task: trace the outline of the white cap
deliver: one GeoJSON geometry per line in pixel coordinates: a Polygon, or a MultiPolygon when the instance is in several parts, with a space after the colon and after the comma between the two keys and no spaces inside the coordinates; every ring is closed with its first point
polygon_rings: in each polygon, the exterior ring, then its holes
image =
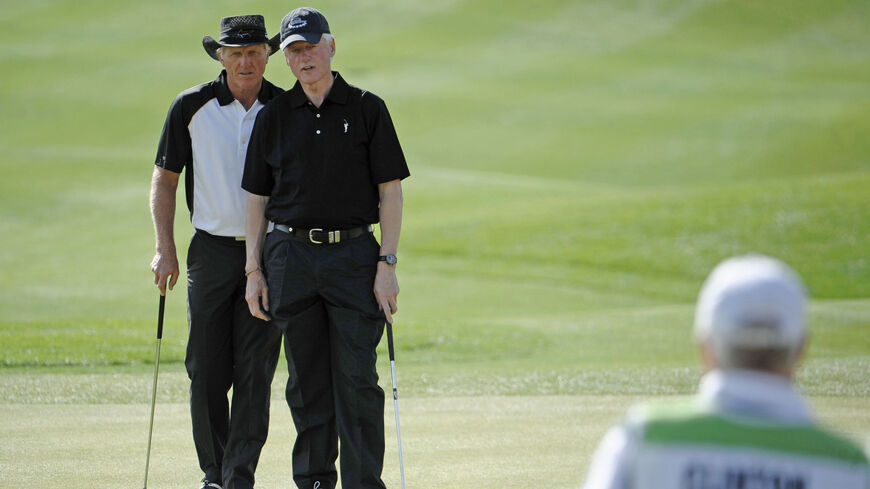
{"type": "Polygon", "coordinates": [[[700,342],[709,341],[720,361],[729,358],[729,352],[735,348],[761,349],[765,348],[786,349],[796,354],[806,338],[805,308],[806,290],[799,276],[782,261],[762,255],[748,255],[728,259],[719,264],[711,273],[701,289],[696,311],[694,328],[696,339],[700,342]]]}

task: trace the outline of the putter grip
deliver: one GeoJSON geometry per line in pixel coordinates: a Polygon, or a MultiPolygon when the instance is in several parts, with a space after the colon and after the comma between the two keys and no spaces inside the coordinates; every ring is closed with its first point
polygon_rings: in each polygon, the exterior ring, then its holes
{"type": "Polygon", "coordinates": [[[386,326],[387,330],[388,348],[389,353],[389,357],[391,361],[395,361],[394,354],[394,346],[393,341],[392,324],[388,321],[386,326]]]}
{"type": "Polygon", "coordinates": [[[165,300],[165,295],[160,295],[159,306],[158,318],[157,335],[158,340],[162,339],[163,327],[164,318],[165,300]]]}

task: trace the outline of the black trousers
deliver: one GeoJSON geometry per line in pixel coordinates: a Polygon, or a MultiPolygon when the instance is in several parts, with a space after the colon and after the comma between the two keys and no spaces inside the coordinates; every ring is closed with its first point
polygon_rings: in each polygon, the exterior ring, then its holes
{"type": "Polygon", "coordinates": [[[281,332],[274,326],[251,315],[244,298],[246,280],[244,275],[245,243],[231,238],[219,237],[197,230],[192,237],[188,253],[188,305],[189,335],[185,363],[190,381],[190,400],[193,437],[200,466],[207,480],[220,484],[225,489],[253,489],[254,473],[268,430],[271,385],[281,347],[281,332]],[[233,390],[231,412],[227,396],[231,386],[233,390]]]}
{"type": "Polygon", "coordinates": [[[340,473],[343,489],[385,489],[381,479],[384,451],[384,392],[378,385],[376,348],[383,334],[385,319],[374,298],[373,288],[380,245],[370,233],[354,239],[331,245],[317,245],[305,238],[274,231],[267,236],[264,249],[272,319],[284,332],[284,345],[290,376],[285,394],[298,434],[293,450],[293,478],[299,489],[330,489],[335,487],[337,477],[335,465],[340,440],[340,473]]]}

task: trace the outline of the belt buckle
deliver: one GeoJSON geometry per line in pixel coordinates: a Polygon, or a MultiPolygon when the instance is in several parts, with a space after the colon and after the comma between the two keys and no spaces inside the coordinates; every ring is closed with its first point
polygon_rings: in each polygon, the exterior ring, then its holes
{"type": "Polygon", "coordinates": [[[323,244],[323,241],[319,241],[314,239],[313,234],[315,232],[321,232],[324,230],[320,228],[316,228],[314,229],[310,229],[308,235],[310,241],[315,244],[323,244]]]}

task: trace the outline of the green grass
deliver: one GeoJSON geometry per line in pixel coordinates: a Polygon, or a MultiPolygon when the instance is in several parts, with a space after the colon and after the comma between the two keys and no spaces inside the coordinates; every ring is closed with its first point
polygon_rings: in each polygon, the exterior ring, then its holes
{"type": "MultiPolygon", "coordinates": [[[[811,349],[797,378],[827,421],[865,438],[870,431],[870,306],[870,138],[870,4],[864,1],[550,0],[544,2],[363,0],[319,3],[338,39],[335,66],[350,81],[386,99],[410,164],[398,274],[402,289],[396,332],[401,391],[408,406],[409,477],[417,487],[481,487],[576,486],[592,449],[605,428],[635,400],[692,393],[700,373],[690,333],[695,297],[706,274],[719,260],[736,253],[761,252],[784,258],[804,277],[811,294],[811,349]],[[533,453],[537,469],[516,462],[533,453]],[[569,425],[577,418],[590,418],[588,426],[569,425]]],[[[42,480],[83,480],[99,464],[107,487],[136,483],[150,392],[157,299],[148,266],[154,250],[147,198],[156,145],[168,106],[178,91],[215,77],[220,69],[199,46],[203,34],[216,35],[220,16],[261,12],[271,33],[292,5],[275,2],[148,2],[134,5],[46,0],[5,5],[0,17],[0,152],[0,346],[0,402],[7,414],[1,429],[0,486],[49,485],[42,480]],[[80,415],[93,432],[74,445],[91,464],[48,465],[45,460],[68,460],[80,415]]],[[[171,474],[185,474],[185,487],[197,479],[184,411],[187,385],[182,364],[187,333],[183,279],[167,301],[159,399],[171,413],[154,476],[167,488],[171,474]]],[[[182,263],[191,230],[180,193],[175,235],[182,263]]],[[[292,77],[280,54],[271,58],[266,78],[288,88],[292,77]]],[[[262,481],[285,482],[287,457],[277,456],[262,469],[262,481]]],[[[275,444],[288,447],[290,435],[284,422],[275,444]]],[[[281,371],[274,392],[280,407],[281,371]]]]}
{"type": "MultiPolygon", "coordinates": [[[[518,489],[535,486],[577,488],[593,450],[603,433],[628,407],[646,397],[601,395],[597,396],[502,396],[401,398],[400,404],[405,472],[408,487],[496,487],[518,489]]],[[[61,482],[70,487],[103,489],[134,486],[142,482],[149,410],[148,404],[4,406],[5,417],[0,423],[5,442],[0,447],[0,482],[4,487],[27,486],[42,487],[61,482]]],[[[190,436],[189,408],[182,403],[157,405],[148,487],[172,489],[190,488],[200,478],[190,436]]],[[[273,403],[271,429],[258,466],[257,483],[265,487],[288,487],[290,477],[289,454],[293,438],[289,410],[273,403]]],[[[842,430],[857,430],[870,425],[870,414],[865,403],[857,399],[821,398],[816,403],[824,414],[823,421],[842,430]]],[[[388,406],[384,415],[387,428],[384,479],[389,487],[400,487],[393,410],[388,406]]]]}

